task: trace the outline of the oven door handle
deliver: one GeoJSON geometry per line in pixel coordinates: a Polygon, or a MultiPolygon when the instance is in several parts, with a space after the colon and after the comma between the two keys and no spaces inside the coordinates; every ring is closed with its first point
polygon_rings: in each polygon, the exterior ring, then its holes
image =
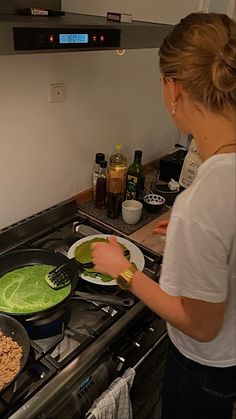
{"type": "Polygon", "coordinates": [[[136,370],[146,359],[155,349],[164,339],[168,334],[166,331],[153,345],[146,353],[133,367],[134,370],[136,370]]]}

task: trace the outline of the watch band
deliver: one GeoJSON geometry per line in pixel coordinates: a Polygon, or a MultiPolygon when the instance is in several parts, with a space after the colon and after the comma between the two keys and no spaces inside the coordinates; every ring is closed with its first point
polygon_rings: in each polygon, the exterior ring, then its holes
{"type": "Polygon", "coordinates": [[[137,268],[133,266],[130,266],[130,267],[122,271],[116,280],[118,284],[122,289],[126,289],[130,287],[129,286],[132,280],[134,275],[137,270],[137,268]]]}

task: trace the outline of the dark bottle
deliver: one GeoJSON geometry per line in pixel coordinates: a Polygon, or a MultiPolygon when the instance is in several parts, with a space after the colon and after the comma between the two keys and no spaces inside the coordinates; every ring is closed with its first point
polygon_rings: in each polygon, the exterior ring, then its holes
{"type": "Polygon", "coordinates": [[[106,202],[107,186],[107,161],[104,160],[100,162],[100,168],[98,174],[96,186],[95,206],[96,208],[100,209],[104,209],[105,207],[106,202]]]}
{"type": "Polygon", "coordinates": [[[112,219],[117,218],[118,218],[121,212],[121,208],[123,195],[123,188],[122,179],[120,178],[110,178],[109,180],[108,189],[107,210],[107,216],[112,219]]]}
{"type": "Polygon", "coordinates": [[[143,167],[141,162],[142,156],[142,151],[140,150],[136,150],[134,155],[134,159],[133,163],[129,166],[127,173],[126,192],[126,199],[133,199],[137,200],[142,199],[144,191],[145,176],[144,167],[143,167]]]}
{"type": "Polygon", "coordinates": [[[100,167],[100,165],[101,161],[105,160],[105,156],[104,153],[96,153],[95,157],[94,170],[93,168],[92,180],[93,198],[94,202],[96,198],[96,187],[97,179],[100,167]]]}

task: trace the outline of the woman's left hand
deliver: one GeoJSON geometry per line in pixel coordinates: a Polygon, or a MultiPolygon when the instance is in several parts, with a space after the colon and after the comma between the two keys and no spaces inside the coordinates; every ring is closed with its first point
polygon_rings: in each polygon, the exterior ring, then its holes
{"type": "Polygon", "coordinates": [[[111,275],[113,278],[117,278],[122,271],[130,267],[131,264],[126,258],[123,254],[123,250],[122,248],[113,235],[108,238],[108,242],[96,242],[91,245],[92,250],[94,269],[99,272],[111,275]]]}

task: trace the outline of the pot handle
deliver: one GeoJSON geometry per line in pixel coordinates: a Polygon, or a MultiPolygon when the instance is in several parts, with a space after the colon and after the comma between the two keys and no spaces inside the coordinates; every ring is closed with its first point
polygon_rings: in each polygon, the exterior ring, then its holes
{"type": "Polygon", "coordinates": [[[84,300],[90,302],[104,303],[113,306],[111,305],[117,306],[130,307],[134,304],[134,300],[131,298],[122,298],[115,296],[106,296],[102,294],[92,294],[83,292],[75,291],[73,296],[70,297],[73,299],[84,300]]]}
{"type": "Polygon", "coordinates": [[[63,303],[63,305],[56,309],[51,312],[50,308],[46,311],[44,317],[39,311],[39,313],[34,315],[31,317],[25,319],[25,323],[26,322],[30,323],[36,321],[38,325],[43,325],[48,323],[49,316],[51,321],[58,319],[59,316],[64,314],[65,310],[65,306],[63,303]]]}

